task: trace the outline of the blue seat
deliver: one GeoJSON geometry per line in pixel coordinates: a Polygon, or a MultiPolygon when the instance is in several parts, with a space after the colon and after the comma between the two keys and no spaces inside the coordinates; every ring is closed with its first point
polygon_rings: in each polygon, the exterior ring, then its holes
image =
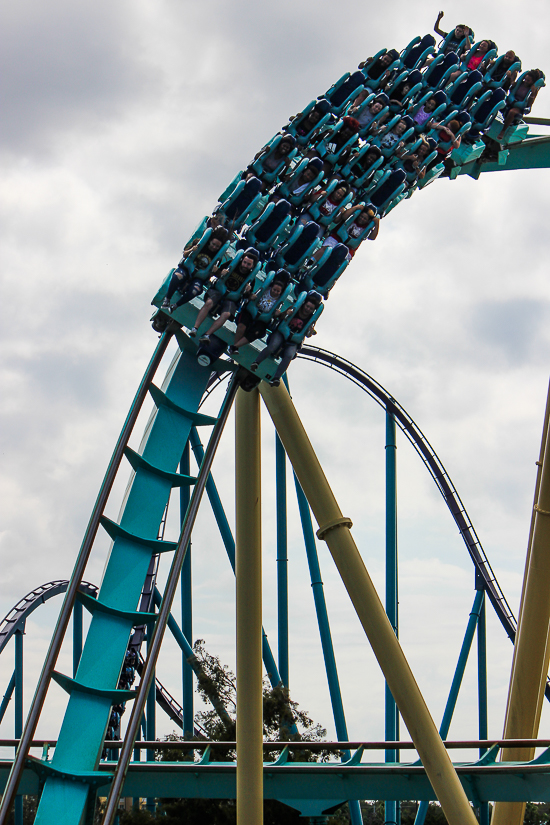
{"type": "Polygon", "coordinates": [[[296,138],[292,135],[284,134],[277,134],[269,143],[257,159],[250,164],[249,168],[258,178],[267,183],[273,183],[282,171],[283,172],[287,165],[286,161],[291,160],[297,155],[296,142],[296,138]],[[271,172],[263,170],[263,163],[277,148],[283,141],[292,142],[293,147],[289,153],[282,158],[278,166],[271,172]]]}
{"type": "MultiPolygon", "coordinates": [[[[464,37],[456,49],[451,52],[460,56],[461,55],[469,50],[474,41],[475,34],[470,30],[470,35],[464,37]]],[[[447,35],[441,43],[437,51],[444,54],[446,53],[450,43],[454,37],[454,27],[447,35]]]]}
{"type": "Polygon", "coordinates": [[[373,140],[373,144],[379,146],[383,156],[387,159],[393,156],[396,148],[401,143],[405,143],[415,134],[414,123],[408,115],[396,115],[390,122],[381,134],[376,136],[373,140]],[[384,138],[394,127],[399,121],[404,121],[407,125],[407,129],[399,138],[399,140],[389,147],[382,146],[382,142],[384,138]]]}
{"type": "Polygon", "coordinates": [[[423,76],[424,85],[436,90],[441,88],[447,83],[449,75],[459,66],[460,62],[458,55],[453,52],[446,54],[439,54],[430,65],[423,76]]]}
{"type": "Polygon", "coordinates": [[[393,72],[401,68],[401,64],[398,52],[393,49],[388,50],[384,49],[379,51],[362,69],[365,80],[365,85],[374,90],[379,88],[381,80],[388,72],[393,72]],[[390,63],[378,74],[380,58],[386,54],[388,54],[392,59],[390,63]]]}
{"type": "Polygon", "coordinates": [[[309,206],[307,210],[313,219],[322,226],[328,226],[333,220],[338,211],[349,204],[354,199],[354,193],[350,190],[334,211],[329,215],[325,215],[320,212],[321,208],[325,202],[339,185],[344,182],[338,178],[332,178],[324,189],[325,195],[317,199],[314,203],[309,206]]]}
{"type": "Polygon", "coordinates": [[[340,159],[344,153],[358,143],[358,131],[353,133],[349,139],[338,149],[331,151],[331,145],[338,134],[345,126],[345,120],[341,119],[335,124],[327,135],[326,135],[314,146],[315,150],[323,160],[333,165],[337,165],[340,159]]]}
{"type": "Polygon", "coordinates": [[[270,202],[259,217],[251,226],[246,233],[245,237],[248,244],[252,245],[262,252],[272,247],[277,245],[278,240],[285,231],[291,220],[291,205],[286,199],[281,199],[276,203],[270,202]]]}
{"type": "Polygon", "coordinates": [[[474,70],[467,73],[465,77],[461,76],[454,82],[447,93],[451,104],[459,108],[466,108],[473,98],[482,88],[483,75],[478,71],[474,70]]]}
{"type": "Polygon", "coordinates": [[[281,247],[276,256],[276,266],[283,267],[293,274],[297,272],[305,260],[310,257],[319,245],[319,234],[320,228],[317,223],[311,221],[304,225],[297,226],[287,242],[281,247]]]}
{"type": "MultiPolygon", "coordinates": [[[[494,76],[499,73],[506,55],[502,54],[486,71],[483,80],[484,86],[493,89],[501,87],[506,76],[506,72],[504,74],[500,79],[495,79],[494,76]]],[[[517,71],[521,72],[521,62],[518,58],[514,63],[509,66],[506,71],[515,72],[517,71]]]]}
{"type": "Polygon", "coordinates": [[[180,260],[179,266],[185,267],[186,271],[191,275],[203,281],[210,277],[212,269],[220,260],[226,252],[230,245],[230,240],[226,241],[212,259],[206,268],[196,268],[194,262],[208,244],[214,230],[211,228],[207,228],[201,237],[198,245],[189,256],[180,260]]]}
{"type": "Polygon", "coordinates": [[[370,194],[370,200],[377,209],[381,217],[384,213],[385,209],[393,199],[399,195],[406,188],[406,174],[403,169],[397,169],[390,172],[376,188],[370,194]]]}
{"type": "MultiPolygon", "coordinates": [[[[483,74],[485,70],[483,66],[488,66],[489,62],[496,59],[498,53],[496,47],[486,52],[481,62],[476,70],[483,74]]],[[[482,41],[477,41],[471,48],[469,52],[464,53],[461,57],[461,67],[463,71],[467,71],[468,55],[471,52],[473,54],[482,41]]]]}
{"type": "MultiPolygon", "coordinates": [[[[528,74],[529,70],[520,75],[508,95],[506,102],[506,108],[517,108],[523,113],[527,114],[530,109],[527,105],[527,100],[530,95],[528,94],[524,100],[518,100],[516,97],[517,92],[521,85],[526,74],[528,74]]],[[[542,77],[532,85],[531,89],[539,89],[545,86],[545,77],[542,73],[542,77]]]]}
{"type": "Polygon", "coordinates": [[[350,157],[340,171],[345,180],[355,187],[361,187],[384,162],[384,158],[379,148],[372,145],[372,143],[365,143],[359,150],[350,157]],[[376,158],[367,168],[365,165],[367,156],[370,152],[376,154],[376,158]]]}
{"type": "Polygon", "coordinates": [[[246,309],[252,319],[268,324],[272,321],[275,313],[283,304],[290,294],[293,288],[289,273],[285,269],[280,269],[268,275],[255,299],[246,305],[246,309]],[[270,290],[272,284],[275,279],[285,281],[286,285],[278,299],[267,312],[261,312],[258,308],[258,304],[266,293],[270,290]]]}
{"type": "MultiPolygon", "coordinates": [[[[359,211],[348,218],[341,226],[336,229],[334,234],[350,249],[354,249],[358,247],[361,242],[370,234],[375,225],[374,219],[372,220],[365,226],[357,237],[353,237],[349,235],[349,229],[355,221],[359,213],[359,211]]],[[[373,207],[373,204],[361,203],[356,205],[365,208],[369,206],[373,207]]]]}
{"type": "Polygon", "coordinates": [[[429,55],[434,53],[435,49],[436,40],[430,33],[422,37],[419,36],[415,37],[402,52],[400,57],[402,65],[407,69],[421,68],[429,55]]]}
{"type": "Polygon", "coordinates": [[[384,103],[383,108],[374,116],[370,122],[361,128],[358,134],[361,139],[368,133],[371,126],[384,120],[389,114],[389,97],[384,93],[373,94],[372,97],[370,96],[361,104],[354,116],[356,119],[360,118],[361,112],[374,100],[384,103]]]}
{"type": "MultiPolygon", "coordinates": [[[[413,118],[422,107],[430,98],[434,98],[437,104],[430,116],[430,119],[439,120],[445,113],[449,104],[448,98],[444,91],[440,90],[435,91],[431,90],[425,94],[415,103],[414,107],[410,110],[409,115],[413,118]]],[[[424,124],[415,124],[415,132],[420,133],[426,131],[426,125],[431,121],[427,120],[424,124]]]]}
{"type": "Polygon", "coordinates": [[[319,307],[315,311],[309,320],[304,325],[301,331],[297,333],[293,333],[289,328],[289,324],[307,298],[307,293],[304,292],[300,294],[292,308],[291,312],[278,326],[278,330],[284,336],[285,340],[294,343],[302,343],[308,331],[318,319],[324,308],[324,304],[320,303],[319,307]]]}
{"type": "Polygon", "coordinates": [[[405,70],[398,75],[394,80],[386,89],[387,94],[390,99],[390,110],[393,111],[405,112],[412,103],[413,99],[420,94],[423,88],[423,77],[420,71],[416,70],[405,70]],[[401,98],[401,102],[397,110],[393,108],[396,104],[392,104],[392,100],[399,96],[405,83],[409,85],[409,91],[404,94],[401,98]]]}
{"type": "MultiPolygon", "coordinates": [[[[245,255],[247,250],[240,250],[227,268],[227,272],[216,280],[215,289],[223,295],[226,299],[238,302],[241,298],[246,288],[250,283],[253,286],[256,277],[261,268],[261,264],[259,260],[253,269],[237,290],[231,291],[227,291],[226,283],[229,278],[238,265],[243,256],[245,255]]],[[[257,254],[257,250],[253,251],[257,254]]]]}
{"type": "Polygon", "coordinates": [[[324,97],[329,101],[332,113],[338,115],[342,112],[348,102],[362,90],[365,78],[361,71],[357,71],[351,74],[349,72],[344,75],[326,92],[324,97]]]}
{"type": "Polygon", "coordinates": [[[505,107],[506,94],[503,89],[499,87],[487,90],[469,111],[474,126],[469,134],[472,137],[477,137],[481,131],[488,129],[491,124],[496,117],[497,113],[505,107]]]}
{"type": "Polygon", "coordinates": [[[296,139],[298,145],[303,146],[309,143],[313,136],[321,129],[326,126],[332,116],[330,103],[324,99],[311,101],[306,107],[300,115],[290,121],[285,127],[285,131],[293,135],[296,139]],[[317,123],[313,126],[304,134],[300,133],[304,123],[313,110],[320,115],[317,123]]]}
{"type": "Polygon", "coordinates": [[[324,176],[323,165],[322,161],[318,158],[309,159],[304,157],[303,159],[294,170],[289,179],[278,186],[276,193],[287,200],[294,206],[300,205],[314,187],[318,185],[324,176]],[[316,170],[316,176],[299,194],[291,194],[292,185],[297,182],[305,168],[310,166],[316,170]]]}
{"type": "Polygon", "coordinates": [[[223,215],[225,219],[225,223],[235,231],[242,227],[248,215],[260,200],[262,187],[262,181],[255,177],[252,177],[247,181],[242,180],[237,186],[229,198],[216,209],[214,214],[218,216],[223,215]]]}
{"type": "Polygon", "coordinates": [[[313,267],[307,270],[302,278],[295,288],[295,294],[299,294],[304,291],[314,290],[320,293],[326,301],[329,292],[348,264],[349,253],[346,245],[340,243],[333,247],[326,247],[322,257],[313,267]]]}

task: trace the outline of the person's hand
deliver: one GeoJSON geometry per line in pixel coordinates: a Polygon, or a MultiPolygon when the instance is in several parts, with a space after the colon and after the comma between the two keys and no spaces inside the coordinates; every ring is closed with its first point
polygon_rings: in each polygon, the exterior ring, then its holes
{"type": "Polygon", "coordinates": [[[444,15],[444,11],[440,10],[438,13],[437,20],[438,24],[440,22],[444,15]]]}

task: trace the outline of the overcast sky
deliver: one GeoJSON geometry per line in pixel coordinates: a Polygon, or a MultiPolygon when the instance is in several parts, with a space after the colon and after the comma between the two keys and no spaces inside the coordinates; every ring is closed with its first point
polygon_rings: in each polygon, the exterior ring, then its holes
{"type": "MultiPolygon", "coordinates": [[[[23,0],[3,7],[2,255],[1,398],[2,425],[0,614],[4,615],[26,592],[49,580],[68,577],[119,429],[157,340],[149,325],[150,301],[193,229],[234,176],[286,120],[363,59],[384,47],[402,48],[416,35],[431,31],[438,6],[389,0],[381,6],[356,0],[320,4],[307,0],[262,5],[244,0],[79,2],[23,0]]],[[[550,177],[546,169],[440,181],[398,207],[382,223],[377,242],[364,244],[330,298],[314,342],[356,363],[383,384],[410,413],[433,444],[456,485],[512,607],[517,612],[548,379],[549,325],[547,223],[550,177]]],[[[400,638],[438,725],[473,598],[473,571],[452,519],[416,454],[399,434],[400,638]]],[[[377,586],[383,594],[384,555],[383,510],[384,415],[359,389],[318,366],[297,362],[289,371],[294,398],[377,586]]],[[[323,544],[319,549],[351,738],[380,738],[383,734],[383,682],[323,544]]],[[[290,549],[291,599],[291,685],[293,697],[334,734],[304,553],[292,503],[290,549]]],[[[193,544],[196,605],[194,636],[206,638],[208,648],[233,664],[234,583],[207,509],[200,517],[193,544]]],[[[496,41],[501,52],[514,48],[527,68],[547,69],[549,8],[536,0],[523,12],[516,2],[449,3],[442,26],[463,22],[496,41]]],[[[273,434],[265,417],[265,627],[276,651],[274,516],[271,476],[273,434]]],[[[490,611],[490,735],[500,736],[512,648],[490,611]]],[[[26,650],[28,703],[60,602],[52,602],[29,620],[26,650]]],[[[477,736],[473,662],[451,732],[453,739],[477,736]]],[[[231,431],[214,466],[229,516],[233,518],[231,431]]],[[[179,697],[177,654],[167,643],[158,675],[179,697]]],[[[54,686],[41,732],[54,736],[63,695],[54,686]]],[[[86,577],[99,584],[107,543],[101,541],[86,577]]],[[[4,693],[13,665],[11,650],[0,659],[0,694],[4,693]]],[[[550,117],[550,99],[543,89],[532,114],[550,117]]],[[[13,718],[8,713],[0,732],[12,736],[13,718]]],[[[174,727],[158,713],[161,735],[174,727]]],[[[219,391],[208,405],[213,409],[222,401],[219,391]]]]}

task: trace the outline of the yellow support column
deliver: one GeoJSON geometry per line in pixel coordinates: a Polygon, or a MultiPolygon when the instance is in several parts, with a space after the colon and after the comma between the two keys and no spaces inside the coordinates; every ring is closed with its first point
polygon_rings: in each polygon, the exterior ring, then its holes
{"type": "MultiPolygon", "coordinates": [[[[535,490],[533,513],[531,524],[512,667],[503,736],[512,739],[537,738],[550,656],[550,648],[548,636],[550,621],[550,456],[547,450],[550,408],[550,390],[547,402],[535,490]]],[[[525,803],[517,802],[497,802],[493,812],[492,825],[521,825],[524,819],[525,803]]],[[[501,755],[501,761],[516,761],[533,759],[535,748],[504,748],[501,755]]]]}
{"type": "Polygon", "coordinates": [[[318,537],[326,541],[339,572],[424,766],[428,777],[441,804],[449,825],[478,825],[475,816],[425,703],[412,673],[350,532],[351,520],[343,517],[307,435],[285,387],[272,388],[262,382],[260,390],[276,428],[319,525],[318,537]]]}
{"type": "Polygon", "coordinates": [[[237,722],[236,730],[237,744],[237,825],[263,825],[263,730],[262,681],[262,650],[261,505],[260,450],[260,411],[258,391],[246,392],[239,390],[236,401],[236,574],[237,722]]]}

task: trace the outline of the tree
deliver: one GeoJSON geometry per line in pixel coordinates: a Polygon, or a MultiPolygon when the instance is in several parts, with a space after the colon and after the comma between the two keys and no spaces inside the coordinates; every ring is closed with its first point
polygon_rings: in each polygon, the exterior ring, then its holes
{"type": "MultiPolygon", "coordinates": [[[[236,752],[221,743],[235,740],[236,694],[236,681],[234,673],[215,656],[206,651],[204,640],[199,639],[194,643],[195,674],[198,670],[197,690],[205,702],[210,702],[212,707],[198,712],[195,717],[196,727],[202,732],[191,741],[219,741],[221,746],[214,749],[211,758],[216,761],[233,761],[236,752]]],[[[288,690],[282,686],[273,687],[264,681],[263,696],[264,739],[270,741],[300,741],[317,742],[326,740],[327,730],[317,723],[291,699],[288,690]]],[[[148,825],[155,822],[164,825],[179,825],[184,822],[188,825],[236,825],[236,805],[235,800],[180,799],[176,800],[161,800],[161,806],[157,816],[143,810],[121,812],[120,825],[148,825]]],[[[264,825],[305,825],[298,811],[275,800],[266,800],[264,804],[264,825]]],[[[327,761],[340,755],[332,751],[312,751],[300,749],[289,753],[289,761],[327,761]]],[[[156,756],[159,761],[185,761],[193,759],[192,749],[175,748],[158,750],[156,756]]],[[[330,825],[344,825],[348,820],[345,814],[339,812],[329,819],[330,825]]],[[[166,736],[164,741],[182,741],[182,737],[175,733],[166,736]]],[[[280,751],[266,752],[266,759],[275,758],[280,751]]]]}

